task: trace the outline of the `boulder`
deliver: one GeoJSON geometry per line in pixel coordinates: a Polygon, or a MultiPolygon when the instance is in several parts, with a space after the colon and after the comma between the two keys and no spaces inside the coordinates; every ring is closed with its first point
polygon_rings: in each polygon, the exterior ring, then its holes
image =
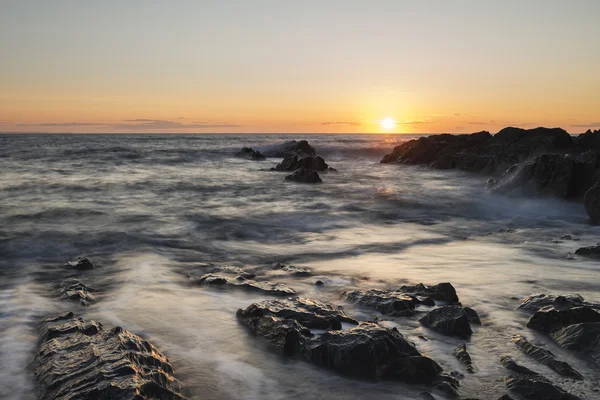
{"type": "MultiPolygon", "coordinates": [[[[593,306],[593,304],[584,302],[584,298],[577,294],[569,294],[556,296],[552,295],[543,294],[534,294],[522,299],[518,308],[519,309],[531,312],[536,312],[545,307],[550,306],[561,307],[570,306],[575,307],[584,305],[593,306]]],[[[600,308],[600,304],[595,305],[600,308]]]]}
{"type": "Polygon", "coordinates": [[[246,158],[246,159],[258,161],[265,160],[266,158],[263,154],[258,151],[251,148],[245,147],[243,147],[240,152],[236,153],[236,156],[242,158],[246,158]]]}
{"type": "Polygon", "coordinates": [[[54,318],[47,319],[42,323],[38,350],[32,365],[38,382],[38,400],[65,399],[119,399],[123,400],[160,399],[175,400],[183,399],[180,382],[174,378],[174,371],[168,360],[155,346],[136,335],[120,327],[107,330],[98,322],[74,317],[71,312],[54,318]]]}
{"type": "Polygon", "coordinates": [[[573,379],[581,380],[584,378],[566,362],[557,360],[555,356],[549,351],[534,345],[530,343],[527,339],[520,335],[513,336],[513,341],[520,350],[527,355],[546,366],[552,369],[561,375],[573,379]]]}
{"type": "Polygon", "coordinates": [[[472,360],[468,352],[467,351],[466,345],[467,344],[463,343],[458,346],[457,346],[453,352],[453,355],[464,365],[465,365],[467,372],[472,373],[474,373],[474,369],[472,364],[472,360]]]}
{"type": "Polygon", "coordinates": [[[279,145],[270,146],[264,149],[263,149],[262,153],[267,157],[279,158],[283,158],[287,157],[291,155],[296,155],[300,157],[312,157],[316,156],[316,152],[314,148],[305,140],[295,141],[297,140],[293,140],[279,145]]]}
{"type": "Polygon", "coordinates": [[[552,332],[551,336],[557,344],[569,350],[576,351],[593,358],[596,362],[600,363],[600,322],[585,322],[566,326],[552,332]]]}
{"type": "Polygon", "coordinates": [[[280,171],[294,171],[300,168],[321,172],[326,172],[334,169],[329,167],[322,157],[318,156],[300,158],[296,155],[290,155],[275,167],[271,170],[280,171]]]}
{"type": "Polygon", "coordinates": [[[471,336],[472,332],[469,316],[463,307],[455,305],[450,306],[445,306],[437,308],[429,312],[418,321],[423,325],[442,334],[450,336],[455,336],[461,338],[467,338],[471,336]]]}
{"type": "Polygon", "coordinates": [[[96,298],[93,293],[93,289],[90,288],[77,279],[69,279],[64,282],[65,285],[62,289],[60,293],[61,298],[65,299],[79,302],[82,306],[88,306],[91,302],[95,302],[96,298]]]}
{"type": "Polygon", "coordinates": [[[194,283],[207,286],[221,286],[239,288],[251,291],[256,291],[267,294],[281,296],[287,296],[296,294],[295,290],[282,283],[274,283],[267,281],[255,281],[250,279],[246,279],[244,276],[240,275],[233,279],[220,275],[210,274],[206,274],[195,280],[194,283]]]}
{"type": "Polygon", "coordinates": [[[528,322],[527,327],[541,331],[550,335],[555,331],[570,325],[591,322],[600,322],[600,313],[590,307],[584,306],[570,307],[572,306],[546,306],[537,311],[528,322]]]}
{"type": "Polygon", "coordinates": [[[319,175],[316,171],[312,170],[301,168],[291,174],[285,177],[285,180],[298,182],[301,183],[323,183],[319,175]]]}
{"type": "Polygon", "coordinates": [[[585,193],[584,200],[584,206],[587,213],[592,223],[596,224],[600,224],[600,181],[598,181],[585,193]]]}
{"type": "Polygon", "coordinates": [[[421,283],[419,284],[410,286],[406,285],[400,287],[398,291],[408,294],[445,302],[449,304],[458,303],[459,299],[454,288],[450,283],[445,282],[431,286],[427,286],[421,283]]]}
{"type": "Polygon", "coordinates": [[[394,316],[411,316],[415,314],[415,306],[422,302],[415,297],[398,291],[383,290],[373,289],[374,290],[344,292],[342,295],[346,300],[377,311],[385,315],[394,316]]]}
{"type": "Polygon", "coordinates": [[[95,268],[95,265],[90,262],[88,258],[84,257],[80,257],[75,260],[67,262],[64,266],[66,268],[77,270],[90,270],[95,268]]]}
{"type": "Polygon", "coordinates": [[[599,244],[592,246],[583,247],[576,250],[575,253],[576,255],[588,257],[593,258],[600,258],[600,242],[599,244]]]}

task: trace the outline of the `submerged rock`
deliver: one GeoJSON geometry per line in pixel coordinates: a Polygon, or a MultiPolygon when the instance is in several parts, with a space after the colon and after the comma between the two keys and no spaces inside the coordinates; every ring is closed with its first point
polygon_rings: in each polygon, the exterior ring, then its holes
{"type": "Polygon", "coordinates": [[[68,399],[129,399],[133,400],[150,399],[182,399],[180,382],[173,376],[173,368],[167,359],[155,346],[121,327],[105,330],[101,323],[74,317],[72,312],[58,317],[46,319],[41,326],[39,347],[33,363],[35,375],[39,383],[38,396],[39,400],[68,399]]]}
{"type": "Polygon", "coordinates": [[[396,316],[411,316],[415,314],[415,305],[422,303],[417,298],[398,291],[371,289],[373,290],[344,292],[342,296],[350,302],[376,310],[385,315],[396,316]]]}
{"type": "Polygon", "coordinates": [[[96,299],[92,292],[94,291],[80,281],[76,279],[70,279],[65,282],[65,287],[61,291],[61,298],[79,302],[81,305],[86,306],[95,301],[96,299]]]}
{"type": "Polygon", "coordinates": [[[521,375],[530,376],[538,376],[539,374],[525,367],[520,365],[513,361],[511,357],[504,355],[506,356],[501,356],[500,360],[503,366],[509,370],[513,372],[521,375]]]}
{"type": "Polygon", "coordinates": [[[454,287],[450,283],[444,282],[436,285],[427,286],[422,283],[410,286],[406,285],[400,287],[398,291],[415,296],[428,297],[434,300],[442,301],[450,304],[460,302],[454,287]]]}
{"type": "Polygon", "coordinates": [[[243,147],[240,152],[236,153],[236,156],[241,158],[245,158],[251,160],[257,160],[255,161],[265,160],[266,158],[263,154],[258,151],[251,148],[245,147],[243,147]]]}
{"type": "Polygon", "coordinates": [[[588,257],[593,258],[600,258],[600,244],[599,244],[592,246],[584,247],[577,249],[575,253],[576,255],[588,257]]]}
{"type": "Polygon", "coordinates": [[[307,169],[300,168],[295,171],[291,174],[286,176],[285,180],[298,182],[301,183],[323,183],[319,175],[316,171],[307,169]]]}
{"type": "Polygon", "coordinates": [[[75,260],[67,262],[64,266],[66,268],[78,270],[90,270],[95,268],[95,265],[90,262],[88,258],[84,257],[80,257],[75,260]]]}
{"type": "Polygon", "coordinates": [[[472,330],[469,322],[473,317],[473,310],[471,319],[464,307],[454,305],[452,306],[445,306],[437,308],[429,312],[418,321],[423,325],[442,334],[450,336],[454,336],[462,338],[467,338],[471,336],[472,330]]]}
{"type": "Polygon", "coordinates": [[[276,268],[286,272],[294,276],[299,277],[305,277],[312,276],[312,271],[308,268],[304,268],[296,267],[291,265],[287,266],[279,263],[276,263],[276,268]]]}
{"type": "Polygon", "coordinates": [[[467,372],[472,373],[474,373],[474,369],[472,364],[472,360],[468,352],[467,351],[466,344],[464,343],[456,347],[454,351],[453,350],[453,355],[464,365],[465,365],[467,372]]]}
{"type": "Polygon", "coordinates": [[[256,281],[248,279],[241,275],[233,279],[219,275],[211,274],[205,274],[195,282],[202,285],[215,286],[228,286],[240,288],[252,291],[257,291],[273,295],[287,296],[296,294],[295,290],[282,283],[274,283],[266,281],[256,281]]]}
{"type": "Polygon", "coordinates": [[[549,351],[531,344],[529,341],[520,335],[513,336],[513,341],[522,352],[557,372],[558,373],[563,376],[579,380],[584,378],[566,362],[557,360],[555,356],[549,351]]]}
{"type": "Polygon", "coordinates": [[[585,193],[584,200],[584,205],[587,212],[592,223],[596,224],[600,224],[600,181],[598,181],[585,193]]]}

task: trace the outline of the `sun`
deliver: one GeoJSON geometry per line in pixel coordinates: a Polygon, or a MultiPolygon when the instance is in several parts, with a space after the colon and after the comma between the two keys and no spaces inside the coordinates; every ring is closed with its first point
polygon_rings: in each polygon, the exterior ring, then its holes
{"type": "Polygon", "coordinates": [[[393,118],[389,117],[385,117],[384,119],[380,121],[380,124],[383,129],[388,130],[394,129],[396,126],[396,122],[393,118]]]}

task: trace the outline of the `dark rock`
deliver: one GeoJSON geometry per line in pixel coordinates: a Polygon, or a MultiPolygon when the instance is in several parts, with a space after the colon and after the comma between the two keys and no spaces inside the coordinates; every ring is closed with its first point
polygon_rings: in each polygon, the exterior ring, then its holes
{"type": "Polygon", "coordinates": [[[429,328],[445,335],[463,338],[468,338],[473,333],[469,323],[469,317],[464,308],[460,306],[453,305],[451,306],[445,306],[432,310],[419,320],[420,323],[429,328]]]}
{"type": "Polygon", "coordinates": [[[600,151],[600,129],[593,131],[589,128],[586,132],[578,136],[575,140],[577,146],[584,150],[589,150],[591,149],[600,151]]]}
{"type": "Polygon", "coordinates": [[[295,295],[295,290],[282,283],[274,283],[266,281],[257,281],[246,279],[242,276],[243,279],[231,279],[223,276],[211,274],[205,274],[194,282],[200,284],[210,286],[223,286],[240,288],[251,291],[258,291],[267,294],[284,296],[295,295]]]}
{"type": "Polygon", "coordinates": [[[297,170],[291,174],[285,177],[285,180],[298,182],[301,183],[323,183],[318,173],[315,171],[301,168],[297,170]]]}
{"type": "Polygon", "coordinates": [[[598,181],[585,193],[584,200],[584,205],[592,223],[596,224],[600,224],[600,181],[598,181]]]}
{"type": "Polygon", "coordinates": [[[588,257],[593,258],[600,258],[600,243],[594,246],[583,247],[576,250],[575,253],[576,255],[588,257]]]}
{"type": "Polygon", "coordinates": [[[272,146],[262,151],[263,154],[268,157],[279,158],[284,158],[291,155],[296,155],[300,157],[314,157],[316,153],[315,149],[305,140],[297,141],[293,140],[288,142],[287,142],[280,145],[272,146]]]}
{"type": "Polygon", "coordinates": [[[421,392],[418,397],[419,399],[424,400],[436,400],[434,396],[428,392],[421,392]]]}
{"type": "Polygon", "coordinates": [[[280,171],[294,171],[301,168],[320,172],[337,171],[333,168],[329,167],[322,157],[318,156],[312,157],[308,157],[300,158],[296,155],[290,155],[275,167],[271,170],[280,171]]]}
{"type": "Polygon", "coordinates": [[[136,335],[119,327],[106,331],[99,322],[75,318],[71,312],[58,317],[45,320],[42,325],[38,350],[33,363],[35,375],[39,383],[38,396],[39,400],[64,399],[129,399],[133,400],[150,399],[184,399],[179,393],[181,387],[179,381],[174,378],[173,368],[167,359],[155,346],[136,335]]]}
{"type": "Polygon", "coordinates": [[[260,161],[261,160],[265,160],[266,158],[263,154],[258,151],[251,148],[243,147],[240,152],[236,153],[237,157],[260,161]]]}
{"type": "Polygon", "coordinates": [[[320,280],[317,280],[315,283],[316,286],[323,286],[324,284],[324,282],[320,280]]]}
{"type": "Polygon", "coordinates": [[[472,364],[472,360],[468,352],[467,351],[466,344],[464,343],[456,347],[454,351],[453,350],[453,355],[464,365],[465,365],[467,372],[472,373],[474,373],[474,369],[472,364]]]}
{"type": "Polygon", "coordinates": [[[374,290],[345,292],[341,295],[350,302],[359,304],[359,305],[373,309],[380,312],[385,315],[396,316],[411,316],[415,314],[415,306],[421,302],[417,298],[398,291],[383,290],[373,289],[374,290]]]}
{"type": "Polygon", "coordinates": [[[278,263],[276,265],[276,269],[280,269],[294,276],[299,277],[305,277],[312,276],[312,271],[308,268],[301,268],[293,266],[288,266],[278,263]]]}
{"type": "Polygon", "coordinates": [[[518,309],[524,310],[532,312],[536,312],[545,307],[552,306],[560,308],[569,307],[576,307],[586,305],[594,308],[596,307],[600,308],[600,304],[595,305],[592,303],[585,302],[582,296],[575,294],[568,294],[556,296],[543,294],[535,294],[522,299],[518,309]]]}
{"type": "Polygon", "coordinates": [[[82,306],[88,306],[90,303],[95,301],[96,299],[93,293],[93,289],[88,287],[80,281],[76,279],[70,279],[65,282],[65,287],[61,291],[61,298],[79,302],[82,306]]]}
{"type": "Polygon", "coordinates": [[[554,355],[549,351],[531,344],[525,338],[520,335],[515,335],[512,340],[522,352],[557,372],[558,373],[563,376],[579,380],[584,378],[566,362],[557,360],[554,355]]]}
{"type": "Polygon", "coordinates": [[[497,399],[498,400],[514,400],[507,394],[506,394],[502,396],[497,399]]]}
{"type": "Polygon", "coordinates": [[[564,240],[570,240],[577,241],[580,239],[573,237],[573,236],[569,234],[566,234],[564,235],[559,239],[564,240]]]}
{"type": "Polygon", "coordinates": [[[583,354],[591,357],[600,363],[600,323],[596,322],[589,322],[570,325],[559,329],[552,332],[551,336],[557,344],[569,350],[577,351],[583,354]]]}
{"type": "Polygon", "coordinates": [[[405,285],[400,287],[399,291],[416,296],[427,297],[436,300],[445,302],[450,304],[459,302],[459,300],[454,287],[450,283],[441,283],[431,286],[427,286],[421,283],[416,285],[411,286],[405,285]]]}
{"type": "Polygon", "coordinates": [[[524,376],[538,376],[539,374],[525,367],[520,365],[513,361],[511,357],[505,355],[501,356],[500,360],[503,366],[509,370],[517,374],[524,376]]]}
{"type": "Polygon", "coordinates": [[[469,307],[465,307],[463,308],[467,315],[468,316],[469,322],[479,324],[477,325],[481,325],[481,322],[479,317],[476,311],[469,307]]]}
{"type": "Polygon", "coordinates": [[[529,328],[538,330],[550,334],[554,331],[570,325],[591,322],[600,322],[600,313],[589,307],[585,306],[573,307],[548,306],[539,310],[532,316],[527,325],[529,328]]]}
{"type": "Polygon", "coordinates": [[[76,259],[77,260],[67,262],[64,266],[66,268],[78,270],[90,270],[95,268],[94,264],[91,263],[88,258],[84,257],[80,257],[76,259]]]}
{"type": "Polygon", "coordinates": [[[542,379],[531,377],[526,377],[510,376],[505,378],[507,389],[525,399],[534,400],[582,400],[578,397],[566,392],[560,388],[551,384],[547,381],[542,379]]]}

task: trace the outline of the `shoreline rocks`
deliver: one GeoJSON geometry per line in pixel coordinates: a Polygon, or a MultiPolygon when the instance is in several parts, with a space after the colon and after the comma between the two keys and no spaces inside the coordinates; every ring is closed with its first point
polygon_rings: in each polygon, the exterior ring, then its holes
{"type": "Polygon", "coordinates": [[[373,290],[344,292],[341,296],[348,301],[377,311],[385,315],[402,317],[415,315],[415,307],[422,302],[415,297],[406,294],[398,291],[371,289],[373,290]]]}
{"type": "Polygon", "coordinates": [[[472,364],[472,360],[468,352],[467,351],[466,345],[467,344],[463,343],[458,346],[457,346],[453,352],[453,354],[466,368],[467,372],[472,373],[474,373],[474,369],[472,364]]]}
{"type": "Polygon", "coordinates": [[[91,270],[96,268],[94,264],[86,257],[80,257],[74,260],[70,261],[69,261],[65,264],[64,265],[65,268],[77,270],[91,270]]]}
{"type": "Polygon", "coordinates": [[[206,286],[210,286],[221,287],[221,286],[245,289],[249,291],[255,291],[278,296],[288,296],[296,294],[295,290],[282,283],[275,283],[267,281],[258,281],[247,279],[243,276],[239,275],[233,279],[219,275],[209,273],[202,276],[193,283],[195,283],[206,286]]]}
{"type": "Polygon", "coordinates": [[[256,161],[261,161],[266,159],[266,157],[260,152],[251,148],[245,147],[243,147],[237,154],[236,152],[236,157],[243,158],[256,161]]]}
{"type": "Polygon", "coordinates": [[[439,333],[449,336],[453,336],[461,338],[469,338],[473,333],[469,322],[478,322],[479,319],[475,311],[471,309],[468,313],[464,307],[454,305],[437,308],[429,312],[418,321],[423,325],[439,333]]]}
{"type": "Polygon", "coordinates": [[[293,140],[279,145],[269,146],[268,148],[264,148],[262,152],[266,157],[279,158],[283,158],[287,157],[291,155],[296,155],[300,157],[312,157],[316,156],[316,152],[314,148],[305,140],[295,141],[297,140],[293,140]]]}
{"type": "Polygon", "coordinates": [[[69,279],[64,282],[66,286],[61,289],[60,295],[62,299],[77,301],[83,306],[87,306],[96,300],[95,295],[91,292],[95,291],[84,284],[80,280],[72,278],[74,279],[69,279]]]}
{"type": "Polygon", "coordinates": [[[531,357],[542,364],[552,369],[561,375],[572,379],[581,380],[583,379],[582,375],[575,370],[566,362],[555,359],[557,358],[551,352],[535,345],[531,344],[527,339],[520,335],[513,336],[513,341],[518,348],[525,354],[531,357]]]}
{"type": "Polygon", "coordinates": [[[287,181],[292,181],[300,183],[322,183],[322,180],[319,175],[316,171],[302,168],[301,168],[286,176],[285,179],[287,181]]]}
{"type": "Polygon", "coordinates": [[[107,330],[98,322],[74,317],[72,312],[60,316],[44,320],[41,327],[39,345],[33,364],[33,368],[39,384],[38,393],[38,400],[50,400],[58,398],[110,398],[127,400],[152,399],[180,400],[185,398],[180,394],[181,384],[174,376],[174,371],[168,360],[155,346],[136,335],[120,327],[107,330]]]}

